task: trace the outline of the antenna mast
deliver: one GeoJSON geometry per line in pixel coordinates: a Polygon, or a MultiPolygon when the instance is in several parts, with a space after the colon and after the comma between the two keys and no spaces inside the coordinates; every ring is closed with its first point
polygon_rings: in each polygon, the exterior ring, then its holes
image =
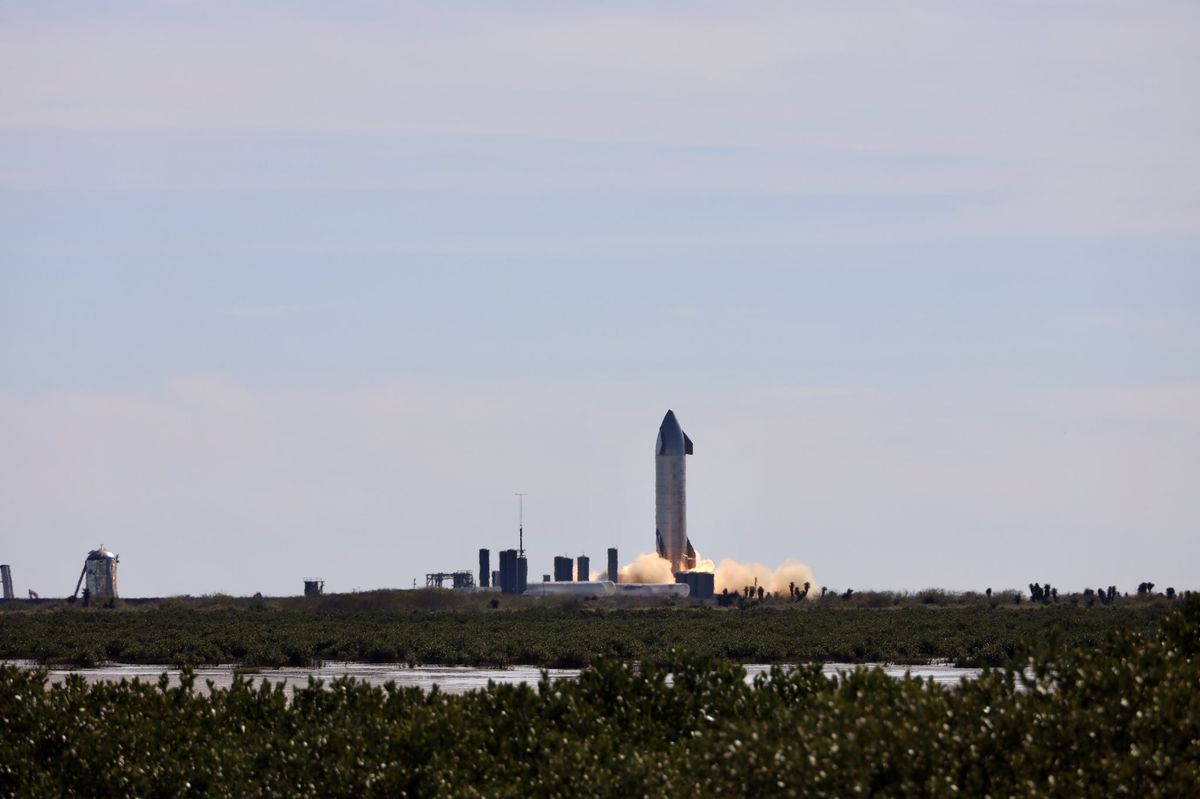
{"type": "Polygon", "coordinates": [[[519,499],[519,558],[525,558],[525,552],[523,546],[523,499],[526,494],[527,493],[519,492],[514,493],[519,499]]]}

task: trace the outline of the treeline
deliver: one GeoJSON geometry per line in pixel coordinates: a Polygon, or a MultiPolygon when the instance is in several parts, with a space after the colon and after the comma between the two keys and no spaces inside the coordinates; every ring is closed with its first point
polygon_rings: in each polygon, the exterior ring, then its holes
{"type": "Polygon", "coordinates": [[[237,680],[229,690],[194,691],[188,674],[179,688],[134,682],[88,684],[78,676],[48,689],[44,673],[0,667],[0,795],[39,797],[84,796],[433,796],[488,797],[689,796],[1103,796],[1178,797],[1200,795],[1200,601],[1194,598],[1150,632],[1113,631],[1094,643],[1072,645],[1059,635],[1044,635],[1009,666],[951,688],[865,669],[831,680],[814,667],[777,669],[747,685],[742,668],[702,657],[673,655],[632,665],[600,660],[574,680],[523,686],[496,685],[461,696],[369,685],[345,679],[288,692],[237,680]]]}
{"type": "MultiPolygon", "coordinates": [[[[497,608],[386,610],[299,600],[276,605],[269,602],[169,601],[150,607],[110,610],[64,605],[35,612],[0,612],[0,659],[30,659],[47,664],[93,665],[108,662],[179,664],[309,665],[319,661],[400,662],[427,664],[580,666],[596,657],[625,660],[647,660],[670,648],[741,662],[879,662],[920,663],[945,659],[960,665],[999,665],[1011,658],[1021,640],[1060,628],[1067,642],[1095,644],[1111,629],[1150,630],[1175,604],[1165,600],[1127,601],[1094,608],[1068,603],[1041,605],[976,602],[944,605],[923,602],[856,607],[841,599],[798,603],[749,602],[741,610],[689,605],[619,608],[588,602],[544,603],[503,599],[497,608]]],[[[423,600],[460,603],[481,600],[445,592],[413,592],[423,600]]]]}

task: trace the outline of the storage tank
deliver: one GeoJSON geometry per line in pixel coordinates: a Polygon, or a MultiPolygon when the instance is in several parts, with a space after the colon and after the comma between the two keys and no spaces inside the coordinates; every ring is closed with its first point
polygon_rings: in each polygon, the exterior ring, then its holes
{"type": "Polygon", "coordinates": [[[117,584],[117,565],[120,557],[102,546],[98,549],[88,553],[75,593],[78,594],[80,583],[84,583],[90,597],[118,597],[117,584]]]}
{"type": "Polygon", "coordinates": [[[517,550],[513,549],[500,551],[500,571],[501,589],[503,593],[512,594],[520,593],[519,589],[518,558],[517,550]]]}
{"type": "Polygon", "coordinates": [[[3,599],[8,600],[14,598],[14,594],[11,573],[10,565],[6,564],[0,564],[0,583],[2,583],[3,599]]]}
{"type": "Polygon", "coordinates": [[[609,580],[615,583],[619,583],[618,549],[609,547],[607,555],[608,565],[608,572],[607,576],[609,580]]]}
{"type": "Polygon", "coordinates": [[[584,555],[579,555],[576,560],[576,582],[590,582],[590,561],[588,557],[584,555]]]}
{"type": "Polygon", "coordinates": [[[651,597],[689,597],[690,588],[686,583],[620,583],[615,585],[615,592],[616,596],[651,597]]]}
{"type": "Polygon", "coordinates": [[[613,583],[606,581],[589,581],[585,582],[543,582],[530,586],[525,594],[529,596],[563,596],[581,599],[590,599],[613,596],[615,589],[613,583]]]}
{"type": "Polygon", "coordinates": [[[490,566],[490,551],[484,547],[479,550],[479,586],[482,588],[489,588],[491,571],[490,566]]]}
{"type": "Polygon", "coordinates": [[[554,561],[554,580],[557,582],[572,582],[572,561],[570,557],[562,556],[555,556],[554,561]]]}

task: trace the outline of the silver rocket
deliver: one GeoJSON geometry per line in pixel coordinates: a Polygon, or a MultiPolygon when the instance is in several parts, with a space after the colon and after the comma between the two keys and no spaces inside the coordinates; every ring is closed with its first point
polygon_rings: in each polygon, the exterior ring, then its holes
{"type": "Polygon", "coordinates": [[[656,446],[656,546],[658,555],[669,561],[673,572],[687,571],[695,567],[696,560],[695,552],[687,536],[686,521],[686,477],[685,456],[693,454],[693,443],[682,430],[673,412],[668,410],[660,426],[656,446]]]}

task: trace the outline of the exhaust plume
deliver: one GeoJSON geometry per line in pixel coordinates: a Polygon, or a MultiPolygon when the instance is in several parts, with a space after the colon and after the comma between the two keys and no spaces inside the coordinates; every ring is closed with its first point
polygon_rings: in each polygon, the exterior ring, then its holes
{"type": "Polygon", "coordinates": [[[675,579],[671,569],[670,562],[655,553],[645,553],[637,556],[633,562],[623,567],[619,571],[621,582],[638,583],[674,583],[675,579]]]}
{"type": "MultiPolygon", "coordinates": [[[[773,570],[758,562],[742,563],[730,558],[723,559],[714,566],[713,560],[701,559],[697,555],[697,566],[691,571],[714,572],[714,591],[719,594],[726,588],[731,593],[741,593],[746,586],[762,586],[765,591],[778,595],[788,595],[792,584],[801,592],[806,582],[810,584],[807,598],[812,599],[819,595],[820,587],[815,581],[812,570],[808,565],[793,559],[786,560],[773,570]]],[[[669,561],[652,552],[639,555],[633,562],[619,569],[622,582],[655,583],[670,583],[675,581],[669,561]]]]}

